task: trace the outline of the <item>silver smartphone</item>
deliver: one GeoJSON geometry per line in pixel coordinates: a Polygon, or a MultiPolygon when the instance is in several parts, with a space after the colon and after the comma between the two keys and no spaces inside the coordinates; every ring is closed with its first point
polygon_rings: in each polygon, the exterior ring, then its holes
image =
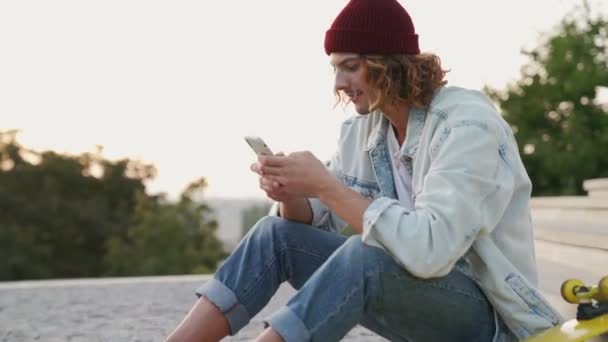
{"type": "Polygon", "coordinates": [[[246,141],[256,154],[257,155],[272,155],[274,154],[267,145],[260,137],[252,136],[246,136],[244,137],[246,141]]]}

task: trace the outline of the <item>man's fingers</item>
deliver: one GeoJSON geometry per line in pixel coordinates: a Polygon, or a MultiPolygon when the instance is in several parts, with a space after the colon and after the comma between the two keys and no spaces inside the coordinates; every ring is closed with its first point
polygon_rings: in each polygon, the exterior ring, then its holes
{"type": "Polygon", "coordinates": [[[273,156],[261,155],[258,158],[258,162],[264,166],[268,166],[281,167],[286,165],[288,161],[287,157],[278,155],[273,156]]]}
{"type": "Polygon", "coordinates": [[[259,186],[262,190],[267,191],[272,188],[271,187],[270,185],[262,176],[259,180],[259,186]]]}
{"type": "Polygon", "coordinates": [[[259,182],[259,186],[262,190],[266,192],[266,195],[270,198],[274,200],[281,200],[287,197],[286,189],[282,186],[280,182],[275,179],[268,177],[260,177],[259,182]]]}
{"type": "Polygon", "coordinates": [[[275,177],[271,177],[263,176],[265,177],[260,177],[260,186],[263,186],[269,189],[277,189],[281,187],[281,182],[277,179],[275,177]]]}
{"type": "Polygon", "coordinates": [[[260,172],[260,164],[258,163],[254,163],[249,166],[249,168],[250,170],[258,174],[259,176],[260,172]]]}
{"type": "Polygon", "coordinates": [[[277,176],[281,175],[284,169],[280,167],[270,166],[265,165],[261,165],[260,170],[262,175],[267,176],[277,176]]]}

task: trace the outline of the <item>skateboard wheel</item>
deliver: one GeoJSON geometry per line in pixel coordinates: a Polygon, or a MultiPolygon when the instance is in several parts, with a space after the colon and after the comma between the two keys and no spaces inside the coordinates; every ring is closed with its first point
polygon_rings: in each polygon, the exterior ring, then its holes
{"type": "Polygon", "coordinates": [[[562,298],[566,301],[570,303],[575,304],[579,302],[579,298],[577,296],[577,291],[579,287],[584,286],[584,284],[581,280],[575,279],[568,279],[562,284],[560,293],[561,291],[562,298]]]}
{"type": "Polygon", "coordinates": [[[608,276],[606,276],[601,279],[600,280],[598,284],[598,296],[597,298],[598,302],[608,302],[608,276]]]}

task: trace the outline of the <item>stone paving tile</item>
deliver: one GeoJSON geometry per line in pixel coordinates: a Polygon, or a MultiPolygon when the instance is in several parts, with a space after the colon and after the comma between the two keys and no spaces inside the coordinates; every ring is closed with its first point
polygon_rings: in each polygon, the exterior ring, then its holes
{"type": "MultiPolygon", "coordinates": [[[[104,342],[125,341],[132,342],[161,341],[177,324],[185,315],[196,299],[193,291],[204,282],[207,277],[163,277],[161,281],[138,281],[137,277],[126,281],[95,280],[60,282],[27,282],[25,287],[15,283],[0,284],[0,342],[42,341],[55,342],[63,341],[80,342],[104,342]]],[[[262,319],[270,314],[288,300],[294,291],[288,286],[282,286],[268,306],[255,317],[250,324],[235,336],[224,339],[224,341],[244,341],[253,340],[263,329],[262,319]]],[[[343,340],[348,341],[387,341],[362,327],[356,327],[343,340]]]]}

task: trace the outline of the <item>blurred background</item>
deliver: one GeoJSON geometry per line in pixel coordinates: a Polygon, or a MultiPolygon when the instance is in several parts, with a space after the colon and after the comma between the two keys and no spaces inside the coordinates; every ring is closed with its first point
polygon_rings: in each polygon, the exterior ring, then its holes
{"type": "MultiPolygon", "coordinates": [[[[328,159],[336,145],[339,123],[354,113],[350,107],[334,106],[332,70],[323,49],[323,34],[346,1],[299,2],[282,0],[229,2],[112,0],[103,2],[64,0],[56,1],[0,1],[0,260],[0,281],[35,279],[211,273],[269,206],[248,166],[256,159],[242,136],[259,135],[276,151],[310,150],[321,160],[328,159]]],[[[484,90],[496,103],[512,127],[534,187],[534,211],[539,239],[602,251],[608,248],[608,186],[600,178],[608,176],[608,6],[605,0],[465,1],[412,0],[402,2],[414,19],[423,51],[438,53],[449,72],[449,84],[484,90]]]]}

